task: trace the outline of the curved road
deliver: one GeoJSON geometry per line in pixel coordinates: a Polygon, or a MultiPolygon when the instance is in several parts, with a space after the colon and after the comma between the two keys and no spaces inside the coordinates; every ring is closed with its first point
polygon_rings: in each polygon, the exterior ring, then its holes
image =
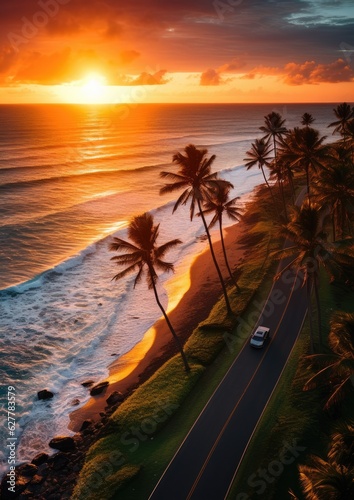
{"type": "Polygon", "coordinates": [[[263,310],[257,323],[270,327],[271,337],[262,349],[256,350],[246,343],[196,421],[151,494],[150,500],[222,500],[226,497],[249,441],[285,366],[288,358],[300,331],[307,311],[306,289],[301,287],[301,280],[290,270],[274,283],[263,310]]]}

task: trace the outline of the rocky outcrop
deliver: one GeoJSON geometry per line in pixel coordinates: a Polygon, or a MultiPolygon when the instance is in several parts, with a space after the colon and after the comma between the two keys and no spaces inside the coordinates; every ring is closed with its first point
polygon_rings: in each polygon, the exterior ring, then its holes
{"type": "Polygon", "coordinates": [[[104,381],[94,386],[90,391],[90,395],[93,396],[100,394],[108,387],[109,383],[108,381],[104,381]]]}
{"type": "Polygon", "coordinates": [[[45,400],[53,398],[54,395],[55,394],[50,391],[46,389],[39,391],[37,394],[39,400],[45,400]]]}
{"type": "Polygon", "coordinates": [[[92,380],[88,380],[80,384],[84,387],[91,387],[94,383],[94,381],[92,380]]]}
{"type": "Polygon", "coordinates": [[[64,452],[73,451],[76,447],[75,439],[69,436],[58,436],[54,438],[49,442],[49,446],[54,449],[64,452]]]}
{"type": "Polygon", "coordinates": [[[110,396],[106,399],[107,405],[111,406],[121,402],[124,400],[124,397],[122,393],[118,391],[113,391],[110,396]]]}

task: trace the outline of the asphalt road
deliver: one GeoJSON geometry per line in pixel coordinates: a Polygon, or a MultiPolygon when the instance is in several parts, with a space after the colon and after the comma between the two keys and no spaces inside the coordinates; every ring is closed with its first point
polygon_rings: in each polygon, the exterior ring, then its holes
{"type": "Polygon", "coordinates": [[[292,272],[286,271],[280,279],[274,283],[262,314],[257,323],[270,327],[271,337],[262,349],[254,349],[247,342],[205,407],[159,481],[150,497],[151,500],[223,500],[226,496],[250,439],[282,372],[302,326],[307,310],[306,290],[292,272]]]}

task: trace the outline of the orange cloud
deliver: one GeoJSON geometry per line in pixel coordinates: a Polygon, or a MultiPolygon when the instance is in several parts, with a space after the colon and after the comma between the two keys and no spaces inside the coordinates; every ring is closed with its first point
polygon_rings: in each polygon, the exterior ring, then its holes
{"type": "Polygon", "coordinates": [[[85,73],[89,71],[95,71],[105,74],[108,78],[112,77],[115,67],[105,61],[93,50],[82,50],[74,53],[70,48],[65,48],[59,52],[48,54],[44,54],[37,52],[28,53],[13,78],[13,83],[33,83],[45,85],[52,85],[72,82],[77,80],[81,80],[85,73]]]}
{"type": "Polygon", "coordinates": [[[274,67],[257,66],[246,74],[240,77],[240,79],[250,79],[261,78],[267,76],[279,75],[279,79],[286,84],[291,85],[316,84],[323,83],[331,83],[350,82],[354,80],[354,71],[343,59],[339,59],[331,63],[325,64],[319,64],[314,61],[307,61],[301,64],[293,62],[286,64],[282,69],[274,67]]]}
{"type": "Polygon", "coordinates": [[[153,74],[146,72],[141,73],[138,77],[132,80],[129,84],[130,85],[159,85],[169,83],[170,79],[165,78],[166,72],[166,70],[160,70],[153,74]]]}
{"type": "Polygon", "coordinates": [[[354,80],[354,71],[343,59],[339,59],[331,64],[316,64],[315,61],[307,61],[303,64],[290,63],[285,66],[285,74],[283,80],[286,83],[290,85],[315,84],[322,83],[330,83],[349,82],[354,80]]]}
{"type": "Polygon", "coordinates": [[[211,85],[217,86],[223,83],[220,73],[214,69],[210,68],[201,74],[200,79],[200,85],[204,86],[211,85]]]}

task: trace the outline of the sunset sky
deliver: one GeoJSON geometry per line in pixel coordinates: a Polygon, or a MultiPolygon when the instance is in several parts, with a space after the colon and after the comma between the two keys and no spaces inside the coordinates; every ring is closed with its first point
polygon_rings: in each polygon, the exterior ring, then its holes
{"type": "Polygon", "coordinates": [[[0,103],[45,102],[314,102],[329,102],[354,101],[354,0],[278,0],[181,0],[177,1],[147,0],[122,1],[112,0],[2,0],[0,7],[0,103]]]}

